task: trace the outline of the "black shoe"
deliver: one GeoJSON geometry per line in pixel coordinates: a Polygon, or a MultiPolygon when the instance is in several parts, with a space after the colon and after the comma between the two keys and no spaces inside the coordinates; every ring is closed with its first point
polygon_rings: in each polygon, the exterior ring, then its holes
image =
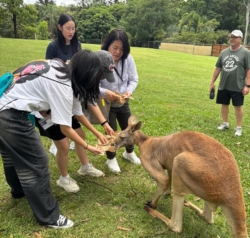
{"type": "Polygon", "coordinates": [[[59,215],[59,219],[55,222],[52,224],[46,226],[56,229],[64,228],[64,229],[72,227],[74,225],[73,221],[72,221],[68,219],[64,216],[63,215],[59,215]]]}
{"type": "Polygon", "coordinates": [[[12,197],[15,199],[19,199],[25,197],[25,194],[23,193],[19,193],[11,192],[12,197]]]}

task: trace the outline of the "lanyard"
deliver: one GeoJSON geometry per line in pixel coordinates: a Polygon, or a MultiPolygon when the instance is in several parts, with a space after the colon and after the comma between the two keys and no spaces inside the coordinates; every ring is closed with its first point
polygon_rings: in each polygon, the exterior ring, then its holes
{"type": "Polygon", "coordinates": [[[115,71],[121,80],[122,82],[123,80],[121,76],[115,66],[114,70],[115,68],[115,71]]]}

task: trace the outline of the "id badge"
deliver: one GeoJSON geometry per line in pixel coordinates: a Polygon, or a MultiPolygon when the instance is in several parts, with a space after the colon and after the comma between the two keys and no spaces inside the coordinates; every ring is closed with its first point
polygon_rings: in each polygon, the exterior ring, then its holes
{"type": "Polygon", "coordinates": [[[39,123],[43,128],[45,130],[54,125],[54,124],[51,120],[50,118],[43,118],[38,121],[39,123]]]}

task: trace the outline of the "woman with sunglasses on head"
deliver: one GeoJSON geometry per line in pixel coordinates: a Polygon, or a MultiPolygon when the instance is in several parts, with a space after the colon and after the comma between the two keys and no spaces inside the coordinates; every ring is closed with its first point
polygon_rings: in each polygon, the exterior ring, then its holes
{"type": "Polygon", "coordinates": [[[59,207],[57,202],[51,193],[50,182],[50,176],[48,162],[48,156],[41,142],[40,137],[32,124],[28,118],[28,114],[33,111],[39,111],[43,116],[49,110],[51,110],[51,123],[59,125],[61,132],[67,137],[76,142],[80,146],[94,154],[101,154],[101,151],[90,145],[72,128],[72,115],[74,114],[77,119],[101,141],[106,144],[106,138],[92,126],[82,112],[81,101],[94,103],[99,94],[99,85],[100,81],[103,77],[102,64],[97,54],[88,50],[81,50],[75,54],[68,65],[58,59],[32,61],[14,71],[14,80],[4,92],[0,99],[0,152],[2,159],[6,180],[11,189],[11,194],[13,198],[17,199],[25,196],[38,223],[42,225],[54,228],[68,228],[73,226],[73,222],[59,213],[59,207]]]}
{"type": "MultiPolygon", "coordinates": [[[[130,117],[131,113],[129,105],[129,99],[132,94],[136,88],[138,83],[138,76],[136,66],[133,58],[130,52],[130,47],[128,39],[126,32],[120,29],[114,29],[105,38],[101,48],[106,51],[110,52],[113,57],[115,64],[114,74],[115,78],[115,83],[110,83],[106,80],[101,80],[100,87],[101,95],[111,102],[111,106],[109,114],[109,123],[113,130],[117,132],[117,126],[116,121],[118,121],[120,127],[123,131],[128,125],[128,118],[130,117]],[[118,101],[117,95],[114,93],[117,92],[123,95],[127,98],[126,102],[122,106],[118,101]]],[[[106,164],[111,171],[115,173],[121,172],[120,168],[116,159],[116,154],[112,152],[106,152],[107,158],[106,164]]],[[[126,147],[126,151],[123,153],[123,157],[131,162],[135,164],[141,164],[140,160],[134,152],[134,146],[133,145],[126,147]]]]}

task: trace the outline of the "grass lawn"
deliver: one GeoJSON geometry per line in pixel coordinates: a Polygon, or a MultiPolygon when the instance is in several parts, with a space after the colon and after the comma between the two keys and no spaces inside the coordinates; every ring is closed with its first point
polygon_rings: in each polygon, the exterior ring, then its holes
{"type": "MultiPolygon", "coordinates": [[[[76,172],[80,165],[75,152],[70,151],[69,174],[79,183],[80,191],[76,194],[68,193],[57,186],[56,181],[59,175],[54,156],[48,153],[51,175],[51,186],[53,194],[60,204],[61,213],[67,216],[75,222],[75,226],[71,229],[61,230],[55,230],[43,227],[37,224],[26,199],[15,200],[11,198],[9,187],[6,183],[2,166],[0,166],[0,237],[26,238],[30,237],[43,238],[59,237],[110,238],[143,238],[147,237],[190,238],[226,238],[231,237],[228,224],[220,208],[214,214],[214,224],[210,225],[202,220],[188,208],[184,207],[183,226],[183,232],[178,235],[168,230],[165,224],[159,220],[153,218],[143,210],[144,204],[152,198],[156,188],[155,183],[141,166],[136,166],[122,159],[123,148],[117,152],[117,158],[122,171],[119,175],[115,175],[109,171],[105,164],[106,160],[105,156],[95,156],[89,153],[89,160],[106,174],[105,178],[78,177],[76,172]]],[[[136,62],[139,75],[139,84],[133,96],[135,100],[130,101],[132,111],[143,124],[141,130],[146,134],[152,136],[160,136],[184,130],[192,130],[202,132],[218,140],[233,152],[239,167],[246,206],[248,230],[250,233],[250,146],[249,142],[250,134],[250,95],[246,96],[244,110],[243,137],[234,137],[234,130],[236,125],[233,107],[231,105],[229,120],[231,129],[224,131],[218,131],[217,126],[221,125],[220,105],[216,105],[215,100],[209,100],[209,85],[217,57],[200,56],[154,49],[140,48],[132,48],[131,52],[136,62]]],[[[0,74],[13,70],[31,60],[44,58],[47,45],[50,41],[5,39],[0,39],[0,74]]],[[[172,197],[164,197],[159,201],[158,210],[167,216],[171,217],[172,197]]],[[[97,142],[93,135],[87,132],[87,140],[92,146],[97,142]]],[[[203,204],[190,194],[188,199],[198,206],[202,208],[203,204]]],[[[83,44],[82,47],[94,50],[100,49],[100,45],[83,44]]],[[[41,138],[47,152],[50,146],[50,140],[41,138]]],[[[102,127],[97,125],[97,129],[103,131],[102,127]]],[[[136,153],[139,154],[137,146],[136,153]]]]}

